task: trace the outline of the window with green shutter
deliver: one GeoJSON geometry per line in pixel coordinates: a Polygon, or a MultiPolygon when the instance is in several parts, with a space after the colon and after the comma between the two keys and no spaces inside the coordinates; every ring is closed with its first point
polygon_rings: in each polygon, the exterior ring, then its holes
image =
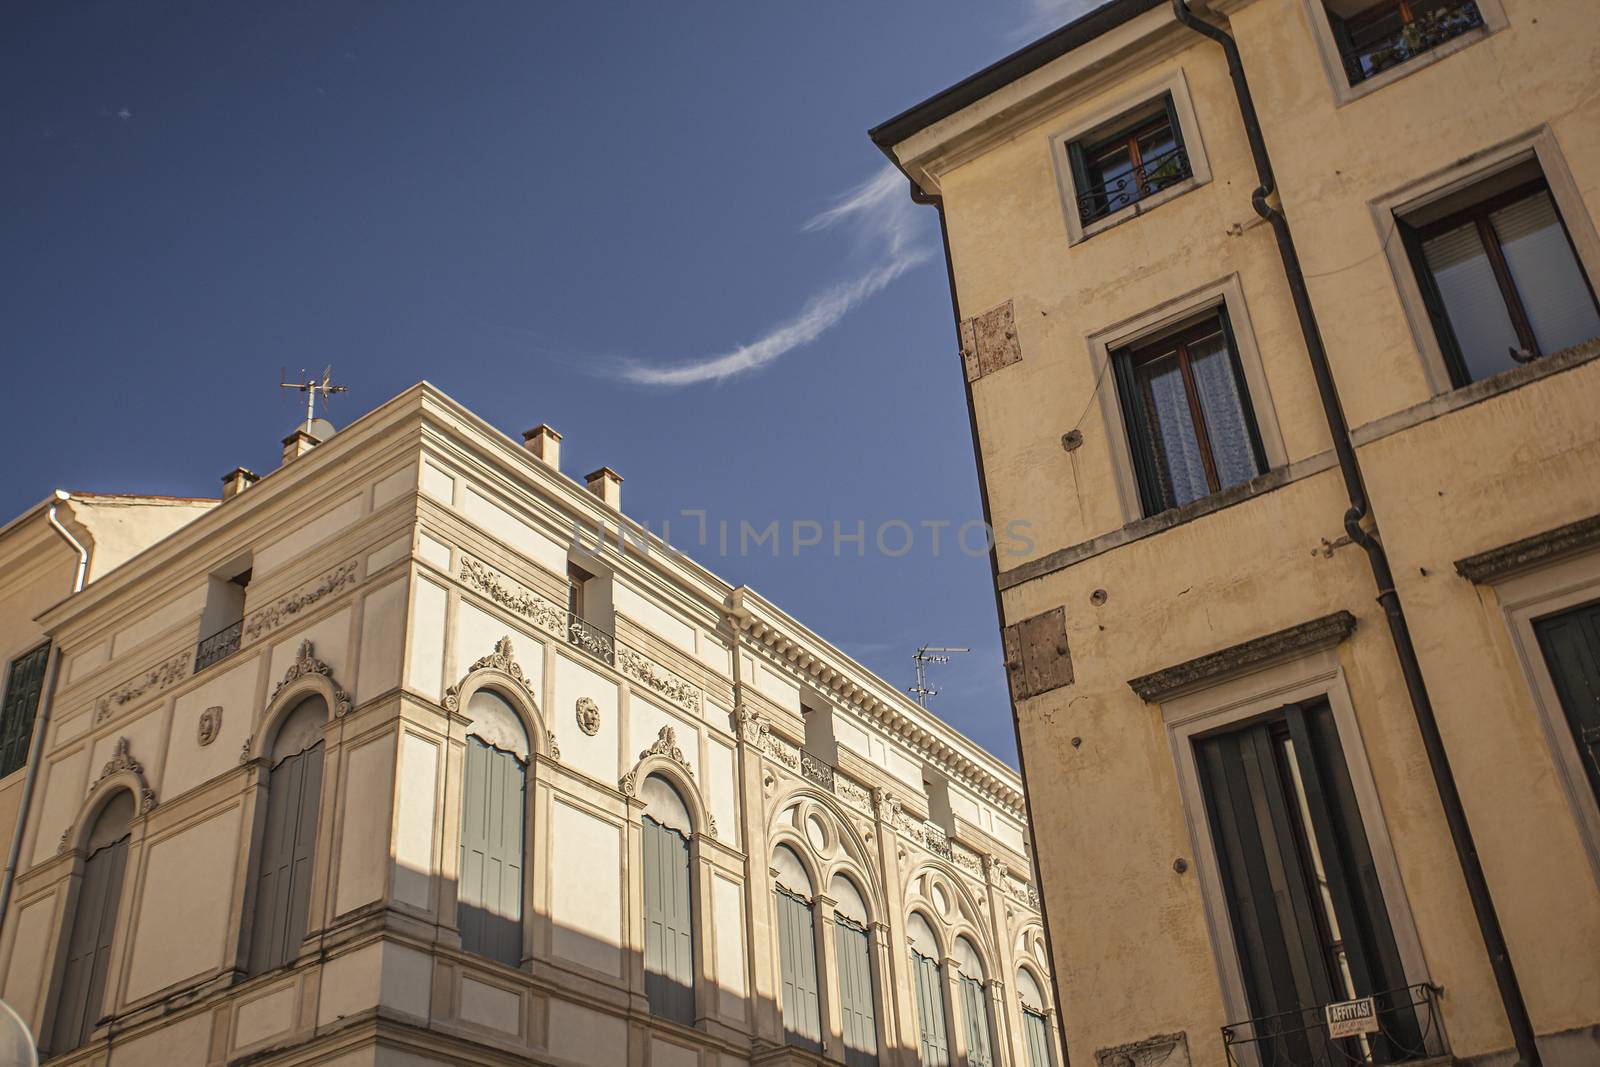
{"type": "Polygon", "coordinates": [[[778,932],[781,980],[781,995],[786,1043],[820,1052],[821,1038],[814,915],[811,881],[800,859],[789,847],[781,845],[774,850],[773,869],[777,872],[774,885],[775,920],[778,932]]]}
{"type": "Polygon", "coordinates": [[[1048,1022],[1043,1014],[1026,1008],[1022,1011],[1024,1041],[1027,1057],[1027,1067],[1052,1067],[1053,1062],[1050,1047],[1048,1022]]]}
{"type": "Polygon", "coordinates": [[[3,701],[0,705],[0,778],[8,775],[24,766],[27,760],[35,718],[40,700],[50,645],[47,641],[13,660],[8,671],[3,701]]]}
{"type": "Polygon", "coordinates": [[[908,920],[908,931],[912,945],[910,956],[918,1019],[920,1061],[923,1067],[951,1067],[947,1021],[943,992],[943,968],[935,957],[937,946],[931,928],[920,914],[913,913],[908,920]]]}
{"type": "Polygon", "coordinates": [[[1567,612],[1535,621],[1534,628],[1587,778],[1596,799],[1600,803],[1600,604],[1590,604],[1567,612]]]}
{"type": "Polygon", "coordinates": [[[250,935],[249,973],[254,976],[287,964],[295,958],[307,931],[310,887],[319,817],[324,751],[322,728],[328,718],[326,701],[316,695],[303,701],[287,716],[278,731],[272,750],[276,761],[269,775],[266,826],[257,878],[254,917],[250,935]]]}
{"type": "Polygon", "coordinates": [[[90,833],[73,919],[65,947],[66,960],[46,1052],[59,1056],[81,1046],[88,1040],[103,1013],[109,963],[121,895],[135,806],[131,792],[121,791],[103,806],[90,833]]]}
{"type": "Polygon", "coordinates": [[[958,970],[961,995],[961,1009],[965,1029],[968,1067],[994,1067],[995,1062],[990,1024],[988,997],[981,960],[971,942],[965,936],[956,939],[954,957],[958,970]]]}
{"type": "Polygon", "coordinates": [[[876,1067],[878,1046],[876,1029],[875,984],[870,936],[868,932],[868,910],[856,885],[843,875],[835,875],[830,885],[829,894],[835,902],[834,935],[839,987],[837,1000],[847,1067],[876,1067]]]}
{"type": "Polygon", "coordinates": [[[471,720],[464,757],[458,884],[458,922],[463,950],[513,966],[520,966],[523,950],[523,908],[527,735],[517,711],[495,691],[481,688],[468,700],[466,714],[471,720]]]}
{"type": "Polygon", "coordinates": [[[694,1025],[694,961],[689,836],[692,827],[685,804],[672,786],[659,776],[650,776],[640,789],[647,808],[641,820],[645,986],[651,1014],[687,1025],[694,1025]]]}

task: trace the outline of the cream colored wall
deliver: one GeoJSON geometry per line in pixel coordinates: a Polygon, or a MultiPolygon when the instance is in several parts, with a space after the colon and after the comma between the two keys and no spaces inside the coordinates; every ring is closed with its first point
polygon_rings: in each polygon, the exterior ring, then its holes
{"type": "MultiPolygon", "coordinates": [[[[1342,108],[1336,108],[1298,1],[1239,3],[1232,17],[1350,424],[1358,428],[1389,416],[1388,434],[1361,447],[1361,462],[1535,1027],[1544,1034],[1598,1022],[1600,961],[1569,946],[1600,941],[1600,897],[1494,600],[1452,573],[1451,561],[1595,513],[1600,371],[1594,362],[1441,417],[1397,416],[1432,396],[1419,351],[1400,304],[1370,202],[1468,155],[1548,124],[1592,216],[1600,211],[1600,114],[1589,5],[1506,0],[1511,27],[1342,108]]],[[[1004,593],[1008,623],[1065,604],[1075,684],[1023,703],[1019,711],[1036,811],[1071,811],[1034,827],[1075,1054],[1182,1029],[1196,1063],[1222,1063],[1223,1004],[1196,877],[1172,869],[1193,851],[1160,712],[1131,693],[1128,679],[1341,609],[1355,613],[1359,627],[1339,653],[1432,979],[1448,988],[1443,1011],[1455,1053],[1480,1054],[1511,1043],[1367,567],[1357,548],[1319,551],[1340,536],[1346,502],[1335,471],[1323,470],[1244,503],[1102,552],[1004,593]]],[[[1326,468],[1329,439],[1269,228],[1250,209],[1255,177],[1220,49],[1165,29],[1153,46],[940,176],[963,317],[1014,300],[1023,360],[972,385],[994,524],[1031,522],[1036,559],[1124,526],[1111,455],[1123,446],[1103,420],[1087,337],[1225,277],[1237,273],[1290,461],[1326,468]],[[1051,132],[1182,66],[1214,181],[1069,248],[1048,142],[1051,132]],[[1085,444],[1067,454],[1059,438],[1077,425],[1085,444]]]]}

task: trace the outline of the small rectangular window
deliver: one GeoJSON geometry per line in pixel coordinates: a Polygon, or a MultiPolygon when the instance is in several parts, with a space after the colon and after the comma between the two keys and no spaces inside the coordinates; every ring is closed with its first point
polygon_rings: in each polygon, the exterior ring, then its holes
{"type": "Polygon", "coordinates": [[[1345,75],[1353,86],[1400,65],[1470,31],[1484,27],[1484,19],[1475,0],[1332,0],[1326,0],[1326,9],[1345,75]]]}
{"type": "Polygon", "coordinates": [[[1157,339],[1111,353],[1144,514],[1151,515],[1188,503],[1253,478],[1268,468],[1225,307],[1220,307],[1197,323],[1157,339]]]}
{"type": "Polygon", "coordinates": [[[1548,187],[1535,164],[1530,162],[1396,221],[1453,384],[1459,387],[1600,336],[1600,309],[1548,187]]]}
{"type": "Polygon", "coordinates": [[[1069,142],[1067,148],[1073,175],[1079,218],[1085,226],[1115,213],[1193,176],[1170,91],[1146,107],[1069,142]]]}
{"type": "Polygon", "coordinates": [[[50,645],[47,641],[13,660],[7,674],[3,703],[0,707],[0,778],[8,775],[24,766],[27,760],[34,724],[41,696],[50,645]]]}

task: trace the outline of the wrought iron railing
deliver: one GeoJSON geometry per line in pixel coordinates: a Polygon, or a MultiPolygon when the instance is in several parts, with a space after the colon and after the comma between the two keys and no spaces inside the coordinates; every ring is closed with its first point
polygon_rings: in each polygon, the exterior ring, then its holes
{"type": "Polygon", "coordinates": [[[615,638],[610,632],[572,612],[568,612],[566,618],[566,640],[574,646],[586,652],[609,665],[615,666],[615,638]]]}
{"type": "Polygon", "coordinates": [[[833,766],[819,757],[802,748],[800,752],[800,770],[802,777],[832,792],[835,788],[835,770],[833,766]]]}
{"type": "Polygon", "coordinates": [[[931,853],[953,863],[953,851],[951,843],[944,829],[936,823],[929,821],[924,824],[926,846],[931,853]]]}
{"type": "Polygon", "coordinates": [[[1323,1005],[1230,1024],[1221,1031],[1229,1063],[1235,1067],[1348,1067],[1405,1063],[1442,1055],[1446,1052],[1437,1014],[1438,987],[1425,983],[1373,995],[1377,1032],[1338,1039],[1330,1035],[1323,1005]]]}
{"type": "Polygon", "coordinates": [[[1445,5],[1428,11],[1381,39],[1366,43],[1341,55],[1350,84],[1354,85],[1402,64],[1454,38],[1483,26],[1483,18],[1475,0],[1456,0],[1445,5]]]}
{"type": "Polygon", "coordinates": [[[197,645],[194,669],[196,673],[218,662],[236,652],[241,645],[243,619],[201,640],[197,645]]]}
{"type": "Polygon", "coordinates": [[[1190,177],[1192,172],[1186,149],[1180,145],[1144,160],[1141,166],[1081,193],[1077,199],[1081,221],[1086,225],[1190,177]]]}

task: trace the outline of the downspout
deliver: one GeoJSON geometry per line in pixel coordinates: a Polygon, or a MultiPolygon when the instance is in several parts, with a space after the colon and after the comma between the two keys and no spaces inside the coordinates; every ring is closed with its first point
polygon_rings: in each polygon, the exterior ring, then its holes
{"type": "MultiPolygon", "coordinates": [[[[1070,1067],[1070,1053],[1066,1037],[1065,1015],[1061,1008],[1060,985],[1055,976],[1058,958],[1054,952],[1044,887],[1030,793],[1027,787],[1025,747],[1022,742],[1017,703],[1008,693],[1019,767],[1024,783],[1022,793],[1032,855],[1033,872],[1040,901],[1040,916],[1047,953],[1053,965],[1049,985],[1060,1038],[1063,1067],[1070,1067]]],[[[1005,617],[999,582],[998,539],[992,535],[993,525],[972,386],[963,369],[962,375],[983,518],[986,528],[991,531],[988,556],[998,626],[1003,632],[1005,617]]],[[[913,203],[934,206],[938,216],[951,305],[956,331],[958,353],[961,345],[961,315],[942,196],[927,194],[911,179],[910,192],[913,203]]]]}
{"type": "Polygon", "coordinates": [[[1223,30],[1193,16],[1184,0],[1171,0],[1175,18],[1186,27],[1218,43],[1223,48],[1260,183],[1251,199],[1255,211],[1272,226],[1350,505],[1342,522],[1351,540],[1365,550],[1396,651],[1450,833],[1522,1067],[1540,1067],[1534,1032],[1439,729],[1404,613],[1366,492],[1355,452],[1287,220],[1271,200],[1278,189],[1236,41],[1223,30]]]}
{"type": "MultiPolygon", "coordinates": [[[[53,702],[53,694],[60,661],[60,646],[52,641],[41,697],[34,724],[16,820],[3,874],[0,878],[0,931],[3,931],[20,857],[26,821],[35,788],[53,702]]],[[[60,535],[78,555],[71,593],[75,594],[81,591],[85,583],[89,551],[57,518],[57,504],[70,500],[70,494],[57,489],[49,505],[46,518],[48,525],[60,535]]]]}

